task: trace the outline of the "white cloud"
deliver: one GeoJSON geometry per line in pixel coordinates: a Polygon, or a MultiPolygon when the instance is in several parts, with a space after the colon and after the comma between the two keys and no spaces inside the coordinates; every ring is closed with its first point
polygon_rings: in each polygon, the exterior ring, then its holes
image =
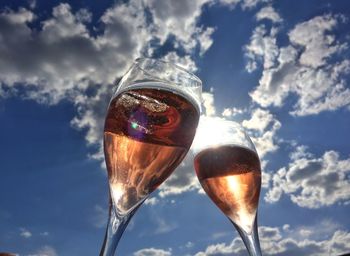
{"type": "Polygon", "coordinates": [[[259,11],[256,15],[257,22],[258,21],[260,21],[264,19],[268,19],[276,23],[282,22],[283,20],[280,16],[272,6],[266,6],[259,10],[259,11]]]}
{"type": "Polygon", "coordinates": [[[220,238],[231,236],[231,232],[215,232],[217,233],[213,233],[211,236],[211,237],[213,240],[222,239],[220,238]]]}
{"type": "Polygon", "coordinates": [[[40,248],[33,254],[27,255],[30,256],[57,256],[58,254],[54,248],[50,246],[46,245],[40,248]]]}
{"type": "Polygon", "coordinates": [[[235,8],[237,4],[238,4],[242,1],[240,0],[220,0],[219,2],[224,5],[230,6],[231,9],[235,8]]]}
{"type": "Polygon", "coordinates": [[[216,114],[216,110],[214,102],[214,97],[213,93],[207,92],[203,92],[202,95],[203,104],[206,116],[214,116],[216,114]]]}
{"type": "Polygon", "coordinates": [[[158,217],[156,220],[156,228],[154,232],[154,234],[161,234],[168,233],[176,229],[179,226],[175,223],[171,222],[168,220],[163,219],[158,217]]]}
{"type": "Polygon", "coordinates": [[[276,28],[270,30],[270,32],[266,29],[265,25],[260,25],[256,27],[250,39],[250,43],[244,47],[245,55],[248,59],[247,63],[246,68],[248,72],[252,72],[257,69],[259,61],[263,61],[263,65],[264,69],[268,69],[274,67],[279,53],[278,48],[276,42],[276,35],[277,31],[276,28]]]}
{"type": "Polygon", "coordinates": [[[165,250],[161,249],[157,249],[152,247],[153,248],[150,248],[142,249],[138,251],[133,254],[135,256],[170,256],[172,255],[171,251],[172,251],[171,249],[165,250]]]}
{"type": "Polygon", "coordinates": [[[282,227],[283,231],[289,231],[290,227],[290,225],[288,224],[284,224],[282,227]]]}
{"type": "Polygon", "coordinates": [[[264,156],[268,153],[276,151],[279,148],[278,143],[278,137],[276,136],[276,132],[280,129],[281,125],[280,121],[275,121],[274,123],[269,130],[264,131],[264,133],[260,134],[254,134],[250,135],[253,142],[254,143],[260,158],[264,158],[264,156]]]}
{"type": "Polygon", "coordinates": [[[92,155],[93,158],[101,160],[103,159],[102,142],[102,138],[104,123],[105,115],[112,92],[112,86],[100,86],[97,90],[94,96],[88,96],[84,94],[78,95],[75,99],[75,104],[77,109],[77,113],[71,122],[71,124],[74,128],[81,129],[87,129],[86,133],[85,138],[88,144],[91,145],[95,144],[99,145],[99,150],[92,155]]]}
{"type": "Polygon", "coordinates": [[[322,156],[318,158],[307,152],[302,152],[306,149],[299,147],[296,153],[291,154],[291,161],[288,166],[280,169],[272,176],[272,186],[265,196],[266,202],[276,202],[281,198],[282,194],[286,194],[293,202],[301,207],[312,208],[318,208],[348,201],[350,198],[350,183],[347,177],[350,172],[350,158],[341,160],[339,153],[335,151],[326,151],[322,156]]]}
{"type": "Polygon", "coordinates": [[[27,239],[33,236],[32,235],[32,234],[28,229],[24,228],[20,228],[20,236],[21,236],[27,239]]]}
{"type": "Polygon", "coordinates": [[[305,237],[309,237],[310,236],[312,232],[310,230],[306,229],[301,229],[299,233],[300,233],[301,236],[305,237]]]}
{"type": "Polygon", "coordinates": [[[190,248],[194,247],[195,244],[193,242],[189,241],[190,242],[187,242],[185,246],[186,248],[190,248]]]}
{"type": "Polygon", "coordinates": [[[221,243],[217,244],[209,245],[204,252],[199,252],[194,255],[197,256],[214,256],[221,255],[219,256],[232,255],[246,255],[246,251],[243,244],[240,239],[241,238],[236,238],[229,244],[221,243]]]}
{"type": "Polygon", "coordinates": [[[189,55],[184,56],[180,57],[176,52],[173,51],[168,53],[162,58],[166,61],[170,62],[175,63],[179,66],[191,72],[195,72],[197,69],[195,62],[193,61],[189,55]]]}
{"type": "Polygon", "coordinates": [[[277,131],[281,128],[281,124],[269,111],[260,108],[252,109],[252,114],[250,119],[242,121],[242,126],[246,128],[251,138],[255,145],[257,150],[260,157],[263,158],[267,153],[276,151],[278,148],[278,138],[276,135],[277,131]]]}
{"type": "Polygon", "coordinates": [[[149,8],[154,20],[154,24],[152,32],[155,37],[159,38],[161,43],[164,43],[167,38],[171,35],[174,35],[177,39],[177,44],[182,47],[189,53],[197,44],[200,48],[200,53],[202,54],[209,48],[212,43],[210,36],[213,32],[213,28],[204,29],[197,26],[197,19],[200,17],[203,5],[212,1],[210,0],[190,0],[172,1],[168,0],[160,1],[152,0],[150,1],[145,1],[145,3],[149,8]],[[200,41],[201,38],[203,42],[200,41]]]}
{"type": "Polygon", "coordinates": [[[273,116],[269,111],[262,109],[258,108],[254,110],[252,114],[251,119],[247,120],[243,120],[242,125],[244,127],[248,129],[259,130],[257,131],[263,132],[267,127],[273,120],[273,116]]]}
{"type": "Polygon", "coordinates": [[[334,29],[344,24],[344,17],[339,15],[324,15],[315,17],[305,22],[297,24],[288,34],[290,45],[279,47],[277,45],[277,35],[281,31],[276,27],[272,27],[269,33],[264,25],[259,25],[254,31],[250,42],[245,48],[245,53],[248,59],[246,68],[249,73],[257,69],[259,62],[264,62],[263,71],[258,85],[250,94],[253,100],[262,106],[267,107],[272,105],[280,107],[284,105],[284,101],[286,97],[292,94],[296,96],[297,100],[290,113],[297,116],[317,114],[323,111],[335,110],[350,105],[350,90],[346,84],[345,78],[350,72],[350,61],[346,59],[342,53],[349,49],[347,42],[341,42],[337,39],[334,29]]]}
{"type": "Polygon", "coordinates": [[[224,109],[221,115],[224,117],[228,118],[233,117],[235,117],[237,115],[242,114],[248,111],[246,110],[248,109],[242,109],[234,107],[230,108],[224,108],[224,109]]]}
{"type": "Polygon", "coordinates": [[[150,38],[144,25],[144,17],[140,14],[135,17],[131,18],[138,11],[121,5],[111,8],[101,17],[101,21],[104,25],[105,29],[102,34],[96,37],[91,36],[85,25],[81,20],[82,10],[75,15],[68,4],[61,4],[53,9],[52,17],[42,21],[42,29],[36,32],[27,25],[33,20],[34,14],[30,11],[23,9],[18,12],[8,12],[0,14],[2,26],[0,39],[2,46],[0,50],[0,55],[3,56],[0,61],[0,83],[9,87],[14,87],[20,84],[26,88],[26,97],[41,102],[55,104],[64,98],[74,100],[75,96],[89,86],[97,84],[112,84],[114,79],[122,74],[133,59],[140,54],[141,49],[150,38]],[[113,20],[112,16],[117,14],[118,18],[113,20]]]}
{"type": "Polygon", "coordinates": [[[214,33],[215,29],[210,27],[207,28],[201,31],[198,36],[198,41],[200,44],[200,54],[202,57],[204,53],[210,48],[213,43],[212,34],[214,33]]]}
{"type": "Polygon", "coordinates": [[[262,164],[262,181],[261,186],[262,188],[266,188],[266,189],[270,187],[271,174],[264,171],[264,164],[262,164]]]}
{"type": "MultiPolygon", "coordinates": [[[[350,233],[341,230],[333,231],[333,234],[329,237],[317,240],[311,240],[300,235],[300,229],[290,230],[292,229],[281,229],[278,227],[267,227],[263,226],[259,228],[260,239],[263,255],[288,256],[302,255],[315,256],[338,255],[349,251],[350,247],[350,233]]],[[[222,256],[227,255],[248,255],[245,248],[239,237],[238,237],[228,244],[222,243],[210,245],[204,250],[206,251],[196,253],[195,256],[213,256],[218,255],[222,256]]],[[[310,227],[310,232],[314,234],[312,227],[310,227]]]]}
{"type": "Polygon", "coordinates": [[[35,9],[37,4],[36,0],[29,0],[28,2],[30,9],[35,9]]]}
{"type": "Polygon", "coordinates": [[[291,152],[289,155],[290,159],[292,160],[296,160],[302,158],[311,158],[313,156],[310,152],[306,151],[308,150],[308,147],[304,145],[297,145],[296,143],[295,147],[295,151],[291,152]]]}
{"type": "Polygon", "coordinates": [[[87,23],[91,22],[92,18],[92,13],[87,9],[83,8],[79,10],[78,10],[76,14],[76,17],[77,21],[84,23],[84,22],[87,23]]]}
{"type": "Polygon", "coordinates": [[[259,3],[268,2],[271,0],[219,0],[219,1],[221,4],[229,6],[231,9],[235,8],[239,3],[240,5],[243,10],[248,9],[252,9],[256,7],[259,3]]]}
{"type": "Polygon", "coordinates": [[[280,232],[279,228],[275,227],[261,226],[259,229],[260,240],[263,241],[269,239],[267,240],[277,241],[281,239],[282,237],[281,233],[280,232]]]}
{"type": "Polygon", "coordinates": [[[255,7],[260,3],[268,2],[271,0],[242,0],[242,1],[241,5],[243,9],[250,9],[255,7]]]}
{"type": "MultiPolygon", "coordinates": [[[[326,240],[330,241],[332,236],[337,232],[341,231],[342,225],[333,221],[334,220],[327,219],[319,220],[314,221],[315,224],[309,225],[303,225],[292,228],[289,224],[285,224],[280,228],[275,227],[280,235],[285,238],[289,238],[293,240],[297,240],[302,241],[300,240],[311,238],[317,241],[326,240]]],[[[260,235],[261,234],[261,230],[259,230],[260,235]]]]}
{"type": "Polygon", "coordinates": [[[304,48],[299,59],[300,64],[317,68],[321,66],[326,64],[327,59],[336,52],[338,52],[343,49],[347,48],[347,45],[336,42],[334,34],[329,34],[336,26],[338,24],[337,17],[329,15],[325,15],[316,17],[310,20],[296,25],[293,30],[289,33],[289,37],[290,41],[293,45],[301,46],[304,48]]]}
{"type": "Polygon", "coordinates": [[[157,197],[153,196],[153,197],[147,199],[144,203],[145,205],[149,205],[153,206],[157,204],[158,204],[159,200],[157,197]]]}

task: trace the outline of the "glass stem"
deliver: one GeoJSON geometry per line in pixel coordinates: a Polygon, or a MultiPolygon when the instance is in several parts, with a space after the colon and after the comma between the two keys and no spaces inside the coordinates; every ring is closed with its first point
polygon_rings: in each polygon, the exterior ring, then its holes
{"type": "Polygon", "coordinates": [[[234,225],[239,233],[248,251],[250,256],[262,256],[259,239],[258,235],[257,222],[257,217],[255,217],[252,232],[249,234],[248,234],[232,221],[231,221],[234,225]]]}
{"type": "Polygon", "coordinates": [[[111,199],[110,198],[109,209],[109,216],[107,228],[105,235],[104,241],[99,255],[102,256],[113,256],[117,247],[119,241],[122,236],[123,233],[132,217],[138,208],[139,207],[136,207],[126,215],[124,216],[119,216],[116,211],[114,207],[111,199]]]}

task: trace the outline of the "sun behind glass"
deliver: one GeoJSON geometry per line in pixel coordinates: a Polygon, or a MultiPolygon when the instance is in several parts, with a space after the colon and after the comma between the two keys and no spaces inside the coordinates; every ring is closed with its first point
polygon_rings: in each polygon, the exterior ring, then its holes
{"type": "Polygon", "coordinates": [[[197,176],[204,190],[211,199],[229,219],[233,223],[244,242],[248,251],[251,256],[261,255],[257,229],[257,212],[261,183],[261,172],[260,161],[254,145],[242,127],[236,123],[218,118],[214,119],[201,120],[197,133],[194,145],[196,144],[194,164],[197,176]],[[208,134],[208,128],[215,132],[219,136],[212,137],[208,134]]]}

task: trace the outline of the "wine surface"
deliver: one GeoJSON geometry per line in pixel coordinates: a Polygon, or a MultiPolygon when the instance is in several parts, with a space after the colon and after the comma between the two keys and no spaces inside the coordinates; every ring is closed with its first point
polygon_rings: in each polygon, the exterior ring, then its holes
{"type": "Polygon", "coordinates": [[[199,118],[198,110],[184,97],[166,90],[141,88],[123,92],[111,101],[106,117],[104,133],[104,149],[112,198],[119,214],[125,214],[131,210],[154,190],[170,175],[183,159],[192,143],[199,118]]]}
{"type": "Polygon", "coordinates": [[[208,195],[212,200],[224,213],[232,221],[250,235],[252,230],[258,205],[261,183],[261,171],[259,158],[255,152],[243,147],[232,145],[226,145],[215,148],[205,149],[196,156],[194,161],[196,173],[203,188],[208,195]]]}

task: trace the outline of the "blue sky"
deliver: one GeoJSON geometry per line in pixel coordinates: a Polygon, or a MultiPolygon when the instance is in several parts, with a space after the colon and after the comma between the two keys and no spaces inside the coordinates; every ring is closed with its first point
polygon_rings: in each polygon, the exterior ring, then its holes
{"type": "MultiPolygon", "coordinates": [[[[239,122],[245,127],[255,143],[263,164],[263,184],[258,215],[263,255],[339,255],[350,251],[350,152],[348,132],[350,128],[350,2],[343,0],[324,1],[250,0],[201,0],[161,1],[157,0],[105,1],[16,1],[5,0],[0,3],[0,175],[0,252],[11,252],[21,255],[97,255],[103,239],[107,217],[108,189],[101,148],[104,115],[114,87],[114,81],[123,75],[134,59],[140,56],[151,56],[175,62],[196,73],[203,82],[203,121],[204,130],[215,117],[239,122]]],[[[195,176],[191,160],[192,149],[184,162],[138,211],[130,224],[118,247],[118,255],[143,256],[212,255],[246,255],[246,251],[232,225],[203,193],[195,176]]],[[[212,129],[207,129],[207,136],[216,139],[212,129]]]]}

